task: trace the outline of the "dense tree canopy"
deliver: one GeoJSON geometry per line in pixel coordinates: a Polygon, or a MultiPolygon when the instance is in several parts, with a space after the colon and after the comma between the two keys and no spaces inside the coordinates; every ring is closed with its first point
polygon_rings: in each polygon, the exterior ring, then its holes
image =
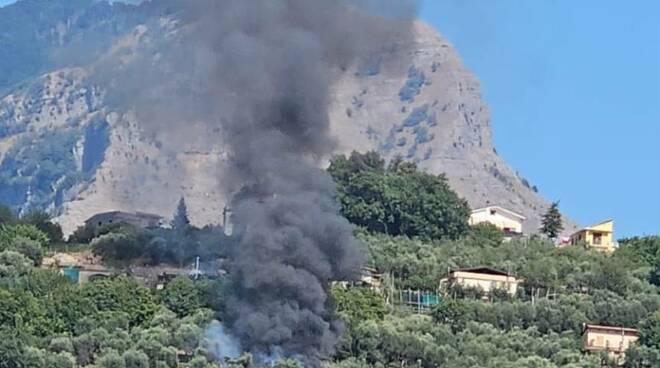
{"type": "Polygon", "coordinates": [[[12,251],[20,253],[30,259],[35,265],[39,265],[42,260],[44,248],[50,244],[48,236],[33,225],[16,223],[0,225],[0,251],[12,251]]]}
{"type": "Polygon", "coordinates": [[[90,233],[82,228],[78,230],[77,236],[90,242],[93,253],[101,258],[106,262],[119,267],[127,267],[133,264],[145,264],[149,265],[168,264],[179,266],[193,263],[197,257],[209,260],[216,259],[222,256],[226,250],[231,239],[225,235],[222,227],[210,226],[201,229],[189,226],[183,231],[170,228],[146,229],[139,229],[126,224],[119,224],[90,233]]]}
{"type": "Polygon", "coordinates": [[[332,290],[332,295],[336,311],[343,314],[345,318],[351,321],[378,320],[382,320],[384,316],[388,311],[383,297],[377,291],[362,287],[345,287],[337,284],[332,290]]]}
{"type": "Polygon", "coordinates": [[[524,279],[517,296],[486,303],[480,299],[454,294],[447,295],[429,316],[434,323],[411,324],[418,332],[412,333],[397,329],[406,323],[399,313],[386,314],[384,323],[366,319],[347,319],[349,326],[339,354],[341,358],[336,366],[374,367],[387,364],[456,367],[526,367],[530,366],[553,367],[588,367],[613,366],[613,362],[597,354],[585,356],[581,350],[581,331],[584,323],[640,328],[640,343],[632,348],[626,363],[630,367],[653,367],[660,359],[660,317],[660,295],[656,287],[650,283],[660,241],[655,237],[622,240],[620,248],[610,255],[578,247],[556,248],[552,242],[539,237],[502,242],[487,229],[475,229],[461,239],[428,241],[359,231],[358,235],[368,246],[370,253],[369,265],[388,275],[396,289],[437,290],[439,280],[448,270],[463,267],[488,266],[515,273],[524,279]],[[424,343],[425,328],[434,324],[443,327],[439,335],[424,343]],[[521,344],[530,348],[501,353],[502,346],[521,344]],[[510,339],[514,337],[525,339],[514,343],[510,339]],[[390,338],[406,344],[397,345],[390,338]],[[438,355],[426,355],[432,351],[438,355]]]}
{"type": "MultiPolygon", "coordinates": [[[[584,323],[640,328],[640,342],[629,349],[625,363],[627,367],[654,367],[660,365],[660,237],[623,239],[615,253],[607,254],[577,246],[558,248],[547,237],[533,236],[505,242],[499,230],[486,224],[469,227],[455,217],[431,218],[425,213],[459,206],[455,213],[467,213],[466,207],[455,194],[444,192],[445,179],[421,174],[414,165],[396,160],[388,165],[375,153],[336,158],[330,170],[336,178],[344,213],[357,225],[355,234],[368,251],[368,266],[383,275],[381,290],[344,281],[329,286],[328,306],[342,333],[335,355],[327,357],[327,367],[348,368],[424,367],[431,368],[615,367],[614,363],[604,355],[582,353],[581,331],[584,323]],[[443,288],[438,281],[454,268],[486,266],[512,273],[523,279],[516,295],[492,293],[488,295],[481,290],[443,288]],[[423,291],[439,296],[436,304],[423,310],[394,297],[405,290],[423,291]],[[437,191],[416,189],[432,206],[425,207],[407,190],[416,186],[436,187],[437,191]]],[[[48,252],[54,241],[34,224],[13,220],[0,227],[0,367],[173,368],[219,368],[205,335],[211,319],[224,317],[230,279],[192,280],[186,277],[176,278],[161,290],[151,290],[130,277],[109,278],[75,286],[54,271],[36,268],[44,252],[48,252]]],[[[223,256],[223,248],[232,240],[218,227],[142,230],[123,225],[90,231],[91,249],[108,263],[125,268],[138,264],[185,263],[200,255],[212,260],[223,256]]],[[[226,362],[225,366],[235,368],[258,366],[263,357],[246,353],[226,362]]],[[[272,367],[298,367],[296,359],[273,360],[272,367]]]]}
{"type": "MultiPolygon", "coordinates": [[[[111,278],[88,283],[80,287],[61,280],[59,275],[35,270],[13,280],[52,278],[48,283],[55,288],[44,293],[37,288],[32,288],[33,282],[5,282],[0,289],[0,367],[22,368],[27,367],[43,368],[60,367],[181,367],[179,356],[182,351],[191,356],[206,358],[204,330],[214,314],[199,302],[178,315],[157,302],[161,299],[183,300],[190,295],[190,291],[174,288],[161,296],[128,278],[111,278]],[[177,290],[184,294],[176,297],[177,290]]],[[[188,284],[200,297],[203,292],[194,284],[188,284]]],[[[8,281],[8,276],[0,275],[0,281],[8,281]]],[[[216,368],[208,362],[203,368],[216,368]]]]}
{"type": "Polygon", "coordinates": [[[395,236],[403,235],[428,239],[457,238],[468,232],[468,219],[470,211],[466,201],[458,196],[451,188],[443,175],[432,175],[417,169],[415,164],[396,159],[386,167],[383,159],[375,151],[364,154],[353,152],[349,158],[342,155],[334,157],[328,170],[337,184],[338,194],[344,216],[350,221],[373,232],[379,232],[395,236]]]}
{"type": "Polygon", "coordinates": [[[50,243],[55,243],[63,241],[63,234],[61,226],[51,220],[51,216],[47,213],[43,211],[34,211],[29,213],[25,216],[21,218],[21,222],[27,224],[34,226],[41,231],[47,236],[50,243]]]}
{"type": "Polygon", "coordinates": [[[177,277],[167,285],[160,295],[161,303],[181,317],[187,315],[200,308],[201,304],[201,292],[188,277],[177,277]]]}

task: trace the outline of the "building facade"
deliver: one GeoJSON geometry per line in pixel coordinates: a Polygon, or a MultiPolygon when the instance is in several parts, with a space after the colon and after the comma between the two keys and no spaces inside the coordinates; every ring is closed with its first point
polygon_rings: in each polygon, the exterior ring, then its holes
{"type": "Polygon", "coordinates": [[[122,223],[131,225],[140,228],[156,228],[162,226],[164,223],[164,219],[160,216],[153,214],[138,212],[133,213],[118,211],[112,211],[94,215],[84,222],[88,228],[99,228],[103,226],[122,223]]]}
{"type": "Polygon", "coordinates": [[[383,290],[384,284],[383,286],[384,275],[373,268],[367,267],[363,267],[361,271],[360,281],[363,285],[368,287],[373,290],[380,292],[383,290]]]}
{"type": "Polygon", "coordinates": [[[589,249],[595,249],[600,251],[609,252],[607,253],[614,251],[615,245],[613,238],[614,234],[614,220],[607,220],[595,225],[580,230],[572,235],[570,239],[571,245],[583,245],[589,249]]]}
{"type": "Polygon", "coordinates": [[[477,288],[482,290],[486,295],[497,289],[504,290],[510,295],[514,296],[517,292],[519,284],[523,281],[512,274],[487,267],[479,267],[475,268],[467,268],[450,271],[447,276],[440,280],[440,288],[446,290],[454,286],[458,286],[466,288],[477,288]]]}
{"type": "Polygon", "coordinates": [[[583,328],[582,337],[584,351],[593,353],[606,352],[610,358],[615,360],[620,365],[624,364],[625,353],[631,345],[638,340],[638,330],[630,328],[609,326],[593,325],[586,324],[583,328]]]}
{"type": "Polygon", "coordinates": [[[493,225],[502,230],[506,234],[510,234],[514,235],[523,233],[523,222],[527,219],[523,216],[514,212],[498,206],[492,206],[473,210],[469,219],[469,224],[473,226],[482,223],[488,223],[493,225]]]}

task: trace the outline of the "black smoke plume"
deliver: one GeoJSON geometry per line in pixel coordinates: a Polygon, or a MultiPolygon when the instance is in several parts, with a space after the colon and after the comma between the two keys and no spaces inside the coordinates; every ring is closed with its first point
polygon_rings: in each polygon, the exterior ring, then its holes
{"type": "Polygon", "coordinates": [[[299,359],[307,366],[318,366],[321,360],[332,355],[341,329],[329,311],[328,288],[332,281],[353,279],[359,275],[363,254],[348,222],[340,216],[332,180],[320,167],[323,159],[333,152],[335,144],[330,134],[329,109],[334,81],[374,55],[386,66],[388,51],[409,44],[415,1],[400,0],[169,0],[168,16],[177,16],[179,32],[171,32],[170,50],[139,54],[131,65],[122,65],[123,81],[113,74],[111,79],[124,90],[114,98],[128,98],[145,129],[180,131],[183,142],[197,129],[181,122],[203,122],[209,132],[219,132],[218,143],[228,151],[228,166],[223,180],[234,199],[231,204],[237,245],[230,252],[230,272],[234,287],[228,306],[230,331],[238,338],[245,349],[263,357],[278,354],[299,359]],[[144,81],[136,86],[134,80],[144,81]]]}
{"type": "Polygon", "coordinates": [[[308,366],[317,366],[319,361],[331,355],[338,340],[338,325],[332,320],[328,306],[328,286],[331,281],[353,279],[358,276],[363,258],[348,222],[340,216],[331,179],[314,161],[332,153],[334,143],[329,134],[330,89],[335,77],[387,43],[386,39],[395,36],[405,22],[374,16],[347,2],[323,0],[239,1],[223,1],[212,13],[215,25],[211,43],[217,56],[217,72],[212,79],[219,83],[216,97],[226,113],[223,128],[229,149],[232,175],[242,187],[240,195],[235,196],[232,207],[238,243],[231,253],[231,273],[235,287],[228,305],[231,330],[245,346],[257,353],[269,355],[278,352],[300,359],[308,366]]]}

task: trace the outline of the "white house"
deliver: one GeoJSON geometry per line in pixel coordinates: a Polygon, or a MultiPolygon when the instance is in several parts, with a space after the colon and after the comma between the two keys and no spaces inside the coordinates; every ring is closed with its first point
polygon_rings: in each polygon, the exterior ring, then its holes
{"type": "Polygon", "coordinates": [[[482,223],[490,223],[508,234],[522,234],[523,230],[522,231],[523,223],[526,218],[523,216],[510,210],[497,206],[489,206],[472,211],[469,221],[469,225],[476,225],[482,223]]]}

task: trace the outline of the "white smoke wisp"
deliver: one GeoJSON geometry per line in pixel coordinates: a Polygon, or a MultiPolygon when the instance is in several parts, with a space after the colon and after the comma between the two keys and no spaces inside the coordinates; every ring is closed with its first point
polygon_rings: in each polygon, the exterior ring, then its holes
{"type": "Polygon", "coordinates": [[[205,332],[204,339],[204,344],[206,348],[213,356],[217,360],[222,361],[227,358],[232,359],[238,358],[241,354],[242,350],[238,341],[226,331],[224,326],[218,321],[212,321],[205,332]]]}

